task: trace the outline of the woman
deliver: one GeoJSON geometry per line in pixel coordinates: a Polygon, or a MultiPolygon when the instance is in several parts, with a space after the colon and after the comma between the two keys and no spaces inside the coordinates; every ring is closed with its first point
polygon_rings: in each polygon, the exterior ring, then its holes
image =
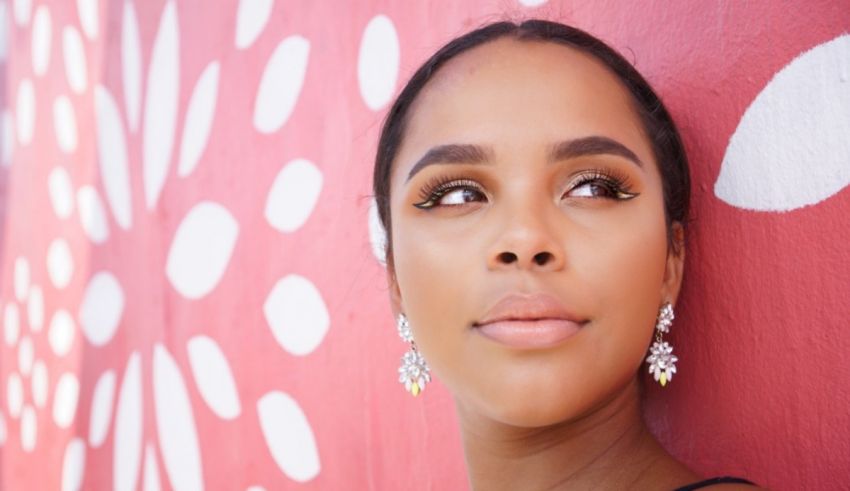
{"type": "Polygon", "coordinates": [[[648,431],[640,415],[640,370],[648,370],[662,386],[673,380],[676,358],[662,336],[670,326],[683,275],[685,226],[689,199],[689,176],[683,147],[671,118],[649,86],[627,61],[600,41],[579,30],[548,21],[530,20],[518,25],[506,22],[492,24],[457,38],[433,55],[414,75],[391,108],[381,134],[373,183],[380,217],[388,235],[387,262],[392,304],[402,338],[412,344],[400,367],[400,380],[414,396],[426,387],[432,369],[453,394],[459,416],[471,486],[475,490],[512,489],[755,489],[744,479],[726,477],[704,480],[669,455],[648,431]]]}

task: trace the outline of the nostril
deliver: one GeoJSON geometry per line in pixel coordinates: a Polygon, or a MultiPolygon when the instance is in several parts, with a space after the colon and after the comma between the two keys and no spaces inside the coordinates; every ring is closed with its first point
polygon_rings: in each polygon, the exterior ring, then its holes
{"type": "Polygon", "coordinates": [[[507,264],[510,264],[516,261],[517,261],[517,255],[511,252],[502,252],[504,253],[499,254],[498,258],[500,262],[507,264]]]}
{"type": "Polygon", "coordinates": [[[552,253],[546,252],[542,252],[537,254],[533,258],[534,262],[538,265],[542,266],[549,262],[553,257],[552,253]]]}

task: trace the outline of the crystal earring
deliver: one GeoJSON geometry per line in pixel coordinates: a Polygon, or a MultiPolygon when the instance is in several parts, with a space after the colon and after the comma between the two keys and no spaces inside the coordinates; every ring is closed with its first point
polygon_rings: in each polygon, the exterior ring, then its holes
{"type": "Polygon", "coordinates": [[[677,372],[675,364],[678,360],[676,356],[672,354],[673,347],[667,342],[662,340],[662,333],[668,333],[674,317],[672,305],[667,301],[660,309],[656,325],[656,339],[650,349],[651,354],[646,358],[646,362],[649,363],[649,373],[652,373],[655,380],[663,386],[672,379],[672,375],[677,372]]]}
{"type": "Polygon", "coordinates": [[[399,382],[403,384],[406,390],[416,397],[425,387],[427,383],[431,381],[430,370],[421,354],[416,348],[409,322],[404,314],[400,314],[397,319],[397,327],[400,337],[406,342],[410,343],[410,350],[405,353],[401,360],[401,365],[398,370],[399,374],[399,382]]]}

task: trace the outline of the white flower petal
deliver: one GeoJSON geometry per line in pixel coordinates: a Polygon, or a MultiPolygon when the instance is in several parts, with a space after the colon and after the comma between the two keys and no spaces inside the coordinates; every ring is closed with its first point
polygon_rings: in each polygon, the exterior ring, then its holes
{"type": "Polygon", "coordinates": [[[144,108],[143,133],[143,179],[147,209],[154,209],[168,174],[175,134],[178,105],[180,68],[179,63],[179,35],[175,1],[168,1],[165,6],[160,20],[159,29],[153,45],[147,81],[147,91],[144,108]]]}
{"type": "Polygon", "coordinates": [[[387,236],[384,228],[380,221],[377,205],[373,198],[369,206],[368,217],[368,228],[370,241],[373,254],[381,265],[386,265],[386,256],[387,236]]]}
{"type": "Polygon", "coordinates": [[[137,17],[132,2],[128,0],[124,2],[122,22],[122,36],[121,40],[122,60],[122,77],[125,102],[128,124],[131,132],[135,133],[138,129],[140,112],[141,88],[141,55],[139,31],[137,17]]]}
{"type": "Polygon", "coordinates": [[[59,309],[54,314],[50,322],[48,334],[48,341],[53,352],[58,357],[63,357],[70,353],[74,340],[76,334],[76,330],[73,319],[70,313],[63,309],[59,309]]]}
{"type": "Polygon", "coordinates": [[[118,108],[113,98],[105,87],[98,85],[95,89],[95,103],[97,134],[97,141],[100,173],[106,193],[106,197],[116,221],[123,229],[128,230],[132,222],[131,192],[126,141],[118,108]]]}
{"type": "Polygon", "coordinates": [[[98,244],[102,243],[108,239],[109,235],[109,230],[106,215],[102,201],[94,187],[90,186],[84,186],[77,191],[77,202],[78,212],[83,230],[86,235],[93,243],[98,244]]]}
{"type": "Polygon", "coordinates": [[[246,49],[252,45],[262,32],[268,22],[274,4],[273,0],[240,0],[237,12],[236,23],[235,44],[238,49],[246,49]]]}
{"type": "Polygon", "coordinates": [[[71,179],[69,174],[65,168],[61,166],[56,166],[50,173],[48,177],[48,187],[49,195],[52,207],[57,217],[64,220],[72,215],[74,205],[71,179]]]}
{"type": "Polygon", "coordinates": [[[195,336],[187,343],[190,364],[195,381],[204,400],[213,412],[221,418],[226,419],[233,419],[239,416],[241,407],[235,382],[230,366],[224,354],[219,346],[212,338],[205,336],[195,336]]]}
{"type": "Polygon", "coordinates": [[[297,275],[289,275],[278,281],[269,294],[263,306],[264,314],[276,340],[284,349],[295,355],[306,355],[313,351],[322,341],[329,327],[330,319],[320,292],[308,279],[297,275]]]}
{"type": "Polygon", "coordinates": [[[151,444],[147,444],[145,450],[144,464],[143,491],[160,491],[161,487],[160,482],[158,466],[154,448],[151,444]]]}
{"type": "Polygon", "coordinates": [[[48,248],[48,252],[46,260],[48,275],[53,285],[58,289],[63,289],[69,285],[74,271],[74,264],[71,250],[67,242],[64,239],[58,238],[51,242],[48,248]]]}
{"type": "Polygon", "coordinates": [[[20,376],[15,371],[8,376],[6,387],[6,396],[8,409],[10,416],[14,419],[18,418],[21,414],[24,396],[23,389],[23,384],[20,376]]]}
{"type": "Polygon", "coordinates": [[[30,287],[29,283],[30,279],[30,268],[27,259],[23,257],[17,257],[14,264],[14,277],[13,279],[15,295],[18,301],[21,302],[25,301],[30,287]]]}
{"type": "Polygon", "coordinates": [[[315,165],[305,159],[295,159],[282,168],[276,177],[266,200],[265,217],[271,226],[282,232],[293,232],[303,225],[307,221],[317,202],[322,188],[323,179],[322,174],[315,165]]]}
{"type": "Polygon", "coordinates": [[[32,398],[36,407],[43,408],[46,403],[48,392],[48,374],[46,364],[41,360],[37,360],[33,366],[31,381],[32,398]]]}
{"type": "Polygon", "coordinates": [[[4,338],[7,345],[11,347],[14,346],[18,339],[20,332],[20,315],[18,309],[17,304],[13,302],[8,302],[4,310],[4,338]]]}
{"type": "Polygon", "coordinates": [[[89,342],[96,346],[103,346],[111,340],[120,323],[124,308],[124,293],[116,278],[109,272],[102,271],[95,274],[90,280],[84,292],[78,316],[84,335],[89,342]]]}
{"type": "Polygon", "coordinates": [[[15,22],[21,27],[24,27],[28,25],[30,21],[32,5],[32,0],[13,0],[13,10],[15,22]]]}
{"type": "Polygon", "coordinates": [[[61,375],[57,383],[54,394],[53,405],[53,419],[56,425],[61,428],[67,428],[73,423],[76,414],[79,396],[79,382],[77,378],[73,373],[68,372],[61,375]]]}
{"type": "Polygon", "coordinates": [[[99,29],[99,9],[98,0],[76,0],[77,8],[81,26],[85,34],[90,40],[94,40],[97,38],[99,29]]]}
{"type": "Polygon", "coordinates": [[[138,352],[134,352],[129,358],[118,397],[114,435],[113,456],[113,491],[132,491],[136,489],[141,463],[143,431],[143,406],[141,358],[138,352]]]}
{"type": "MultiPolygon", "coordinates": [[[[106,370],[98,379],[94,388],[90,412],[90,418],[88,442],[93,448],[97,448],[101,446],[107,437],[112,414],[112,408],[115,390],[116,380],[116,376],[115,372],[111,370],[106,370]]],[[[132,393],[127,397],[136,397],[132,393]]]]}
{"type": "Polygon", "coordinates": [[[33,343],[30,337],[26,336],[22,338],[18,347],[18,371],[24,376],[28,376],[32,369],[34,358],[34,348],[33,343]]]}
{"type": "Polygon", "coordinates": [[[358,78],[360,93],[367,106],[373,110],[379,109],[389,102],[395,90],[399,70],[400,54],[398,37],[392,21],[386,15],[377,15],[370,20],[365,29],[361,41],[358,58],[358,78]]]}
{"type": "Polygon", "coordinates": [[[16,105],[16,130],[19,143],[24,146],[28,145],[32,140],[35,127],[36,107],[36,102],[33,84],[30,80],[26,79],[21,80],[18,86],[16,105]]]}
{"type": "Polygon", "coordinates": [[[30,290],[27,305],[28,318],[31,330],[35,332],[40,332],[42,328],[44,319],[44,303],[42,290],[39,286],[33,285],[30,290]]]}
{"type": "Polygon", "coordinates": [[[818,203],[836,194],[850,184],[850,83],[850,35],[845,34],[801,54],[776,74],[746,110],[728,145],[714,189],[718,198],[736,207],[760,211],[788,211],[818,203]]]}
{"type": "Polygon", "coordinates": [[[228,266],[239,232],[239,225],[229,211],[219,204],[211,202],[201,202],[193,207],[179,225],[169,250],[166,267],[166,275],[173,287],[186,298],[197,299],[206,295],[218,284],[228,266]]]}
{"type": "Polygon", "coordinates": [[[157,424],[157,432],[166,473],[173,488],[183,490],[200,490],[204,488],[199,444],[190,400],[183,378],[177,365],[164,346],[158,344],[154,347],[153,364],[154,405],[157,424]]]}
{"type": "Polygon", "coordinates": [[[300,94],[306,74],[310,45],[309,41],[303,37],[295,35],[283,40],[276,48],[265,66],[255,101],[253,120],[254,126],[259,132],[269,134],[274,132],[281,128],[291,115],[300,94]]]}
{"type": "Polygon", "coordinates": [[[57,144],[61,151],[67,154],[73,153],[77,147],[77,130],[76,119],[73,107],[68,97],[63,95],[58,97],[54,102],[53,110],[54,124],[54,129],[56,134],[57,144]]]}
{"type": "Polygon", "coordinates": [[[41,76],[47,72],[50,58],[52,30],[52,25],[50,13],[46,5],[41,5],[36,9],[31,32],[31,51],[33,71],[36,75],[41,76]]]}
{"type": "Polygon", "coordinates": [[[274,391],[266,394],[258,402],[257,407],[263,436],[273,458],[280,469],[290,478],[299,482],[306,482],[316,477],[321,469],[317,446],[307,418],[295,400],[287,394],[279,391],[274,391]]]}
{"type": "Polygon", "coordinates": [[[212,62],[204,70],[194,88],[188,107],[182,137],[178,170],[178,175],[182,177],[188,176],[195,168],[206,147],[212,126],[216,104],[220,66],[218,62],[212,62]]]}
{"type": "Polygon", "coordinates": [[[85,50],[81,36],[78,30],[72,26],[65,26],[63,29],[63,54],[66,78],[70,87],[75,93],[80,94],[84,92],[87,85],[87,63],[85,50]]]}
{"type": "Polygon", "coordinates": [[[70,441],[66,447],[63,459],[61,487],[61,491],[78,491],[82,488],[85,466],[85,454],[86,450],[85,443],[81,438],[75,438],[70,441]]]}
{"type": "Polygon", "coordinates": [[[20,425],[21,446],[24,451],[28,453],[33,451],[35,447],[37,438],[37,421],[35,409],[30,405],[25,405],[22,411],[20,425]]]}
{"type": "Polygon", "coordinates": [[[540,6],[546,3],[548,1],[546,0],[519,0],[519,3],[527,7],[535,7],[540,6]]]}
{"type": "Polygon", "coordinates": [[[2,149],[0,149],[2,153],[2,165],[7,167],[11,164],[14,151],[15,137],[15,120],[9,110],[5,109],[2,112],[2,119],[0,119],[0,123],[2,123],[2,140],[0,144],[2,144],[2,149]]]}

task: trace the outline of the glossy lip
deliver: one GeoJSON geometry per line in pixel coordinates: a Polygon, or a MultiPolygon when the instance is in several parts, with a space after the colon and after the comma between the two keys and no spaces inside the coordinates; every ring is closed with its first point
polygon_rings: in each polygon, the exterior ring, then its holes
{"type": "Polygon", "coordinates": [[[473,324],[475,331],[496,342],[517,349],[540,349],[555,346],[577,333],[587,321],[570,312],[554,296],[543,293],[526,294],[512,293],[502,298],[487,312],[481,320],[473,324]]]}

